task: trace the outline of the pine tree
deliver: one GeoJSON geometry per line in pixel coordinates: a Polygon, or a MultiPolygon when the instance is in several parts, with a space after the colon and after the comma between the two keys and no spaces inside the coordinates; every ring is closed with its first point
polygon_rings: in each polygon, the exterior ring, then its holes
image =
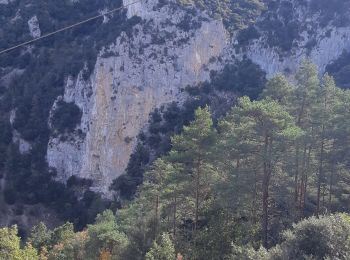
{"type": "Polygon", "coordinates": [[[307,184],[306,179],[309,177],[304,175],[310,171],[310,157],[308,157],[314,147],[314,130],[312,122],[312,113],[317,105],[317,95],[319,92],[320,84],[317,67],[309,60],[304,60],[300,68],[295,77],[296,77],[297,84],[295,89],[292,93],[292,99],[289,106],[290,113],[295,117],[296,125],[301,128],[302,128],[305,133],[303,137],[295,142],[294,171],[294,200],[296,217],[297,219],[303,210],[300,207],[300,203],[303,199],[299,197],[306,196],[307,188],[307,184]]]}
{"type": "Polygon", "coordinates": [[[254,159],[260,169],[257,181],[261,181],[262,205],[262,234],[263,246],[268,247],[268,232],[270,188],[271,179],[279,166],[280,154],[283,153],[283,144],[285,140],[294,139],[302,134],[300,129],[294,125],[292,116],[280,105],[277,102],[268,100],[256,101],[250,101],[248,97],[244,97],[239,100],[239,105],[233,109],[231,113],[228,117],[231,122],[233,128],[233,132],[241,132],[240,141],[236,144],[239,148],[244,150],[246,154],[250,154],[254,159]]]}
{"type": "Polygon", "coordinates": [[[40,222],[40,223],[32,228],[29,239],[28,240],[40,253],[42,249],[47,247],[50,245],[51,241],[51,237],[52,233],[51,231],[47,229],[46,225],[44,223],[40,222]]]}
{"type": "MultiPolygon", "coordinates": [[[[212,163],[213,153],[213,149],[215,142],[215,131],[213,127],[213,123],[211,117],[208,107],[197,109],[195,113],[195,119],[188,127],[184,127],[183,133],[172,138],[172,149],[169,156],[171,161],[180,164],[182,169],[181,175],[187,179],[187,185],[183,185],[183,195],[187,196],[187,202],[190,211],[187,217],[193,224],[193,235],[195,236],[200,224],[201,216],[209,201],[214,181],[217,177],[217,173],[212,163]]],[[[182,210],[187,210],[183,208],[182,210]]]]}
{"type": "Polygon", "coordinates": [[[100,257],[104,256],[109,255],[113,256],[113,259],[123,259],[123,254],[129,242],[126,236],[120,229],[116,221],[116,219],[112,211],[107,210],[97,216],[95,224],[88,226],[87,230],[90,238],[87,243],[86,247],[87,255],[92,258],[96,257],[100,257]]]}
{"type": "Polygon", "coordinates": [[[333,162],[328,159],[332,158],[328,158],[330,154],[332,149],[333,139],[331,132],[332,132],[332,117],[335,117],[334,111],[334,107],[336,103],[337,96],[335,83],[333,78],[326,74],[323,79],[323,84],[318,93],[318,102],[317,107],[314,114],[313,120],[313,124],[315,125],[317,137],[317,147],[318,163],[317,184],[316,182],[317,190],[317,202],[316,213],[317,217],[320,214],[321,208],[325,206],[325,202],[326,176],[326,171],[333,171],[334,167],[331,166],[333,162]],[[323,199],[322,206],[321,203],[321,196],[323,199]]]}
{"type": "Polygon", "coordinates": [[[169,234],[165,233],[163,233],[160,237],[159,242],[155,241],[152,246],[150,250],[147,253],[145,257],[146,260],[174,260],[176,256],[175,253],[175,249],[169,234]]]}
{"type": "Polygon", "coordinates": [[[333,210],[349,210],[347,196],[343,196],[349,192],[348,181],[350,175],[349,168],[349,151],[350,141],[349,137],[350,133],[350,119],[349,115],[350,111],[350,94],[349,90],[341,90],[336,87],[336,94],[331,104],[332,110],[331,114],[326,117],[330,120],[326,137],[331,142],[328,145],[327,159],[328,163],[328,179],[328,209],[333,210]]]}
{"type": "Polygon", "coordinates": [[[264,99],[268,98],[273,100],[277,102],[282,105],[286,105],[290,102],[291,94],[293,90],[293,87],[284,76],[285,75],[279,74],[269,80],[266,85],[261,95],[261,98],[264,99]]]}

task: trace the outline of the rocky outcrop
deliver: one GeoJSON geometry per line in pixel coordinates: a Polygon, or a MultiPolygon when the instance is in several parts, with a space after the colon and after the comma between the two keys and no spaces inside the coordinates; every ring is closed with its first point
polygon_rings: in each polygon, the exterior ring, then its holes
{"type": "Polygon", "coordinates": [[[64,181],[73,175],[94,180],[93,190],[108,195],[108,189],[113,179],[123,174],[136,143],[136,138],[142,128],[146,126],[151,112],[157,107],[173,101],[181,102],[184,98],[183,90],[188,85],[194,85],[210,78],[210,70],[219,70],[222,65],[212,59],[222,55],[227,46],[227,34],[221,21],[208,20],[200,22],[198,27],[187,31],[179,29],[179,24],[187,11],[177,10],[170,4],[158,9],[156,1],[149,1],[138,8],[134,7],[129,9],[129,16],[139,15],[144,19],[142,23],[134,27],[132,35],[122,34],[113,45],[103,51],[97,61],[94,72],[90,79],[85,81],[81,74],[76,81],[69,79],[63,99],[67,102],[74,101],[83,111],[82,124],[76,129],[84,134],[74,134],[63,139],[59,136],[51,139],[48,147],[47,158],[49,165],[57,170],[59,180],[64,181]]]}
{"type": "MultiPolygon", "coordinates": [[[[12,133],[12,142],[17,145],[18,145],[18,148],[21,154],[24,154],[29,153],[32,148],[32,145],[21,137],[20,133],[16,130],[14,129],[12,133]]],[[[9,120],[12,127],[15,121],[16,115],[16,110],[12,110],[10,113],[10,116],[9,120]]]]}
{"type": "Polygon", "coordinates": [[[6,5],[10,3],[10,0],[0,0],[0,4],[6,5]]]}
{"type": "Polygon", "coordinates": [[[281,57],[279,50],[276,48],[270,47],[266,48],[266,43],[261,39],[254,41],[254,43],[250,45],[248,51],[244,54],[268,73],[266,74],[270,77],[280,72],[283,72],[287,74],[294,73],[305,58],[309,58],[316,64],[317,64],[321,73],[325,71],[326,66],[336,59],[342,54],[344,50],[350,51],[350,28],[332,28],[331,35],[328,37],[319,37],[315,47],[310,50],[304,47],[305,43],[304,41],[299,43],[301,47],[295,48],[295,52],[289,56],[281,57]]]}
{"type": "MultiPolygon", "coordinates": [[[[308,58],[318,65],[320,73],[324,73],[326,66],[336,59],[342,54],[344,50],[350,50],[350,25],[344,24],[340,25],[336,25],[328,18],[327,24],[322,24],[321,20],[325,19],[321,13],[328,10],[320,10],[316,12],[307,4],[304,5],[295,0],[290,0],[286,1],[279,1],[280,6],[275,10],[266,12],[260,19],[257,27],[260,34],[260,38],[251,41],[249,45],[243,54],[249,58],[267,72],[267,75],[270,77],[277,73],[294,74],[303,59],[308,58]],[[259,30],[259,24],[266,22],[271,24],[271,16],[276,16],[282,21],[280,25],[291,24],[295,23],[291,30],[299,30],[297,36],[293,40],[292,48],[289,51],[283,50],[278,46],[273,46],[269,39],[269,35],[277,33],[267,30],[259,30]],[[290,7],[287,10],[289,18],[282,17],[281,10],[284,4],[290,7]]],[[[286,30],[287,36],[296,33],[283,28],[282,30],[286,30]]],[[[277,42],[282,42],[286,39],[280,39],[276,38],[277,42]]]]}
{"type": "Polygon", "coordinates": [[[28,21],[28,25],[30,33],[30,34],[33,38],[37,38],[41,36],[41,31],[39,26],[39,22],[37,17],[36,15],[34,16],[30,19],[28,21]]]}

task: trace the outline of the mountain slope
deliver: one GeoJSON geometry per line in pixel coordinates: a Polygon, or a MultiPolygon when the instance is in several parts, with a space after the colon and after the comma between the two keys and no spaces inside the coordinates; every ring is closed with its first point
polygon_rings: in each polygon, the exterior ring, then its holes
{"type": "MultiPolygon", "coordinates": [[[[240,87],[246,89],[263,80],[258,71],[258,66],[270,77],[279,72],[291,75],[305,57],[310,57],[319,67],[322,73],[327,69],[337,75],[349,64],[336,60],[350,49],[350,25],[348,19],[348,1],[258,0],[239,0],[231,3],[213,0],[191,1],[145,0],[130,6],[125,10],[46,40],[2,56],[0,60],[1,128],[0,153],[0,170],[5,179],[4,189],[6,194],[16,194],[15,203],[33,204],[42,203],[67,211],[74,209],[80,199],[85,203],[81,207],[89,208],[93,204],[89,190],[100,193],[109,198],[115,194],[109,189],[114,180],[126,172],[131,155],[136,152],[140,133],[148,131],[150,114],[173,102],[182,107],[187,100],[196,101],[185,89],[200,87],[205,93],[208,82],[221,86],[237,81],[234,91],[219,87],[209,95],[216,95],[229,104],[238,92],[240,74],[247,75],[254,70],[260,76],[240,87]],[[61,184],[68,181],[68,189],[61,184]],[[61,209],[67,203],[69,209],[61,209]],[[71,176],[76,176],[83,180],[77,180],[71,176]],[[334,10],[333,6],[343,6],[334,10]]],[[[14,1],[0,1],[0,21],[1,49],[31,38],[124,4],[131,4],[133,0],[126,0],[122,2],[85,0],[75,1],[14,1]]],[[[157,153],[151,151],[148,161],[155,159],[157,153]]],[[[343,78],[343,86],[349,84],[343,78]]],[[[88,214],[80,211],[77,215],[88,214]]]]}
{"type": "MultiPolygon", "coordinates": [[[[188,85],[194,85],[210,79],[210,71],[221,71],[226,63],[234,63],[246,56],[261,67],[269,77],[279,72],[294,73],[303,58],[308,56],[324,71],[326,66],[341,55],[343,51],[350,48],[350,31],[346,23],[339,26],[333,23],[321,24],[325,14],[313,11],[314,6],[301,4],[300,1],[272,1],[267,5],[267,9],[254,25],[245,30],[257,29],[258,39],[247,39],[242,43],[242,33],[236,30],[231,34],[232,28],[225,26],[227,18],[217,20],[221,13],[207,14],[205,2],[202,8],[182,7],[173,2],[160,6],[157,1],[147,1],[128,8],[128,17],[141,16],[143,23],[134,27],[132,37],[121,36],[108,50],[110,58],[99,58],[90,83],[78,81],[74,87],[67,85],[64,100],[70,102],[77,100],[77,104],[84,112],[82,124],[86,125],[88,121],[92,122],[88,131],[82,126],[82,131],[88,135],[84,140],[68,138],[69,141],[61,142],[56,138],[51,140],[48,152],[49,165],[59,170],[62,180],[74,174],[84,178],[90,178],[96,181],[96,190],[107,193],[112,180],[123,173],[136,143],[137,134],[146,126],[150,112],[164,104],[176,101],[181,103],[186,96],[181,90],[188,85]],[[289,24],[297,25],[298,30],[290,41],[290,46],[283,45],[284,37],[289,35],[277,30],[289,30],[289,24]],[[86,100],[78,95],[91,84],[93,104],[85,105],[86,100]],[[280,28],[273,28],[266,26],[269,22],[285,24],[280,28]],[[94,108],[90,112],[82,107],[94,108]],[[188,28],[182,28],[185,20],[188,28]],[[310,42],[314,39],[315,41],[311,47],[310,42]],[[284,16],[287,11],[290,18],[284,16]]],[[[251,18],[243,28],[251,25],[251,18]]]]}

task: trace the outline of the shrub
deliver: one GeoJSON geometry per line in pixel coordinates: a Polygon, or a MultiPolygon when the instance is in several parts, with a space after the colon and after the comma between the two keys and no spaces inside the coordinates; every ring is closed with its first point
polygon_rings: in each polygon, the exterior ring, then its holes
{"type": "Polygon", "coordinates": [[[73,132],[76,126],[80,123],[82,115],[82,113],[80,109],[73,103],[67,103],[63,101],[59,101],[57,104],[57,107],[54,112],[52,119],[52,127],[60,133],[69,132],[73,132]]]}
{"type": "Polygon", "coordinates": [[[245,59],[235,64],[226,65],[224,69],[221,73],[216,73],[212,74],[212,85],[217,89],[222,90],[231,91],[239,95],[246,95],[252,98],[252,99],[256,99],[263,89],[266,83],[266,73],[257,65],[248,59],[245,59]]]}
{"type": "Polygon", "coordinates": [[[312,259],[310,258],[319,259],[349,259],[350,255],[350,225],[349,216],[344,214],[335,214],[337,215],[323,216],[319,218],[313,217],[301,221],[294,225],[292,229],[284,232],[284,242],[271,251],[273,259],[312,259]]]}
{"type": "Polygon", "coordinates": [[[332,75],[335,79],[336,83],[339,87],[346,88],[350,88],[350,53],[348,52],[343,52],[341,56],[336,60],[330,64],[326,67],[326,71],[332,75]]]}
{"type": "Polygon", "coordinates": [[[243,29],[254,23],[256,19],[264,9],[263,1],[259,0],[241,0],[231,1],[209,0],[178,0],[181,4],[185,6],[190,5],[194,5],[198,8],[206,10],[212,17],[217,18],[222,18],[225,26],[231,32],[238,30],[243,29]]]}
{"type": "Polygon", "coordinates": [[[272,248],[268,252],[263,248],[257,251],[248,246],[243,247],[233,246],[231,254],[225,259],[234,260],[242,259],[273,260],[289,260],[296,259],[300,260],[321,259],[332,259],[347,260],[350,256],[350,216],[346,214],[335,214],[337,215],[323,216],[319,218],[313,217],[301,221],[293,226],[293,228],[284,232],[283,235],[284,239],[283,242],[272,248]]]}

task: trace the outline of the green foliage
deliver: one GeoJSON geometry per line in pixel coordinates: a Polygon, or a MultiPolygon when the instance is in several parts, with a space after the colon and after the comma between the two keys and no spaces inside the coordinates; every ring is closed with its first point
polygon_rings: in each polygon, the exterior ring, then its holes
{"type": "MultiPolygon", "coordinates": [[[[178,259],[259,259],[263,260],[296,259],[349,259],[350,216],[346,214],[324,215],[330,212],[350,212],[349,189],[347,182],[350,175],[348,149],[350,142],[350,91],[338,89],[329,74],[319,80],[316,66],[305,60],[296,76],[295,86],[280,75],[270,79],[258,100],[252,100],[248,97],[239,98],[235,106],[215,124],[208,106],[196,109],[193,120],[171,139],[171,150],[153,162],[144,175],[143,184],[139,186],[135,199],[119,210],[116,216],[110,210],[98,215],[94,224],[89,225],[85,231],[74,233],[72,224],[67,223],[51,232],[42,225],[35,227],[29,241],[46,259],[175,259],[176,253],[178,259]]],[[[162,114],[155,113],[151,119],[158,124],[152,129],[163,129],[162,114]]]]}
{"type": "Polygon", "coordinates": [[[349,233],[350,230],[349,215],[345,214],[337,214],[335,215],[323,216],[319,218],[313,217],[303,220],[293,225],[292,229],[284,231],[282,235],[282,242],[268,251],[262,248],[259,250],[255,250],[250,247],[241,247],[233,245],[231,254],[226,258],[231,260],[246,259],[273,260],[296,259],[304,260],[313,259],[348,259],[349,257],[350,240],[349,233]]]}
{"type": "Polygon", "coordinates": [[[16,225],[11,227],[0,228],[0,259],[7,259],[16,260],[29,259],[34,260],[39,259],[38,256],[37,251],[30,245],[32,244],[28,244],[22,249],[21,250],[20,243],[20,239],[17,234],[18,234],[18,230],[16,225]]]}
{"type": "Polygon", "coordinates": [[[341,27],[348,26],[350,21],[348,16],[348,12],[350,5],[349,1],[337,0],[328,0],[294,1],[275,0],[277,1],[264,1],[266,6],[266,10],[258,21],[254,23],[247,28],[239,32],[237,39],[240,47],[247,46],[250,41],[256,39],[261,35],[265,36],[269,47],[278,47],[281,55],[290,52],[293,47],[297,47],[297,41],[302,40],[302,32],[307,32],[310,40],[305,44],[305,48],[310,51],[317,44],[316,35],[317,29],[323,29],[328,26],[341,27]],[[297,9],[303,9],[310,15],[318,16],[316,21],[310,21],[300,22],[298,15],[297,9]]]}
{"type": "MultiPolygon", "coordinates": [[[[197,236],[197,231],[203,223],[204,215],[210,202],[211,204],[212,184],[218,179],[218,175],[212,161],[215,152],[216,132],[213,127],[213,122],[208,107],[197,109],[195,113],[195,119],[189,126],[185,126],[181,135],[175,135],[172,139],[172,149],[169,154],[169,159],[172,163],[176,164],[177,170],[174,175],[173,184],[178,183],[177,187],[173,191],[173,195],[183,203],[178,203],[176,213],[180,219],[185,219],[187,227],[180,231],[185,236],[190,235],[187,233],[192,233],[192,236],[197,236]]],[[[195,250],[190,253],[191,258],[196,258],[198,254],[195,250]]]]}
{"type": "Polygon", "coordinates": [[[277,101],[279,104],[286,105],[288,102],[290,97],[293,90],[293,87],[283,75],[279,74],[274,77],[268,81],[261,95],[261,98],[270,99],[277,101]]]}
{"type": "MultiPolygon", "coordinates": [[[[176,251],[186,258],[193,259],[269,259],[298,259],[304,254],[303,249],[296,249],[298,256],[288,258],[284,242],[274,248],[279,241],[288,241],[281,235],[281,231],[292,227],[293,223],[313,214],[318,215],[331,211],[350,211],[347,193],[349,189],[345,183],[349,175],[349,167],[347,147],[349,143],[349,92],[337,88],[332,78],[326,74],[320,82],[316,66],[305,60],[296,76],[295,86],[280,75],[269,80],[259,99],[251,101],[248,97],[240,98],[232,110],[219,120],[216,130],[207,107],[196,110],[195,117],[191,123],[183,128],[183,132],[174,136],[170,152],[154,162],[144,176],[143,185],[139,187],[135,200],[118,213],[118,220],[123,231],[130,238],[128,256],[142,259],[150,250],[152,243],[164,232],[171,233],[176,251]],[[266,249],[255,251],[263,245],[266,249]]],[[[313,232],[301,245],[318,244],[310,247],[322,254],[320,236],[313,232]]],[[[161,126],[162,114],[155,114],[152,119],[161,126]]],[[[346,235],[335,232],[335,236],[347,240],[346,235]]],[[[309,223],[311,229],[318,233],[317,228],[309,223]]],[[[194,89],[191,95],[197,95],[194,89]]],[[[159,248],[159,242],[154,247],[159,248]]]]}
{"type": "Polygon", "coordinates": [[[73,225],[70,223],[66,223],[56,228],[52,231],[47,229],[43,223],[41,223],[33,228],[29,240],[36,250],[37,249],[40,254],[40,259],[48,259],[52,260],[65,259],[81,259],[85,254],[85,245],[87,238],[86,232],[74,233],[73,229],[73,225]]]}
{"type": "MultiPolygon", "coordinates": [[[[262,207],[261,212],[262,216],[261,235],[264,247],[268,247],[268,233],[269,197],[271,193],[270,187],[272,182],[276,182],[277,189],[283,189],[285,184],[276,181],[276,179],[286,177],[284,172],[281,154],[286,150],[285,144],[295,140],[303,134],[301,129],[296,126],[292,116],[281,105],[274,101],[267,99],[251,102],[248,97],[244,97],[239,100],[239,104],[221,123],[222,130],[225,136],[222,140],[224,150],[235,148],[239,152],[224,160],[231,160],[236,157],[236,161],[242,159],[245,163],[237,169],[237,174],[242,171],[245,172],[255,172],[254,180],[248,180],[248,183],[258,181],[262,183],[261,190],[256,190],[247,194],[252,198],[261,192],[262,207]],[[233,144],[231,140],[236,140],[233,144]],[[229,145],[225,144],[229,141],[229,145]]],[[[256,212],[253,212],[253,218],[256,218],[256,212]]]]}
{"type": "Polygon", "coordinates": [[[131,156],[126,170],[127,174],[121,176],[113,181],[111,188],[119,191],[122,197],[130,199],[133,197],[136,192],[137,186],[141,184],[143,180],[143,174],[149,162],[150,158],[149,151],[145,147],[140,144],[138,144],[134,152],[131,156]]]}
{"type": "Polygon", "coordinates": [[[326,71],[333,76],[338,86],[344,88],[350,88],[350,61],[349,63],[350,57],[350,53],[346,52],[344,52],[339,58],[330,64],[326,67],[326,71]]]}
{"type": "Polygon", "coordinates": [[[52,127],[60,133],[71,132],[75,129],[76,126],[80,124],[82,113],[79,108],[78,106],[73,103],[67,103],[63,101],[59,101],[61,102],[57,102],[57,107],[54,112],[52,118],[52,127]]]}
{"type": "Polygon", "coordinates": [[[52,232],[48,230],[45,224],[41,222],[39,224],[33,227],[30,234],[29,241],[33,246],[33,247],[38,249],[40,250],[44,247],[48,245],[52,242],[51,241],[52,232]]]}
{"type": "Polygon", "coordinates": [[[275,46],[279,47],[283,51],[289,51],[294,45],[294,41],[300,39],[300,33],[302,29],[302,25],[296,19],[293,15],[295,7],[294,7],[292,2],[288,1],[271,1],[268,7],[268,11],[270,14],[264,19],[256,24],[258,29],[264,31],[267,35],[267,39],[268,45],[272,47],[275,46]]]}
{"type": "Polygon", "coordinates": [[[205,10],[210,13],[213,17],[218,18],[222,18],[226,27],[232,32],[236,30],[244,29],[249,25],[255,22],[256,19],[260,14],[264,8],[263,1],[257,0],[246,0],[230,1],[226,0],[222,1],[214,0],[179,0],[180,3],[184,5],[193,5],[197,7],[205,10]]]}
{"type": "Polygon", "coordinates": [[[291,230],[285,231],[283,235],[284,241],[277,247],[271,250],[271,259],[344,259],[344,260],[349,258],[350,239],[349,235],[350,233],[350,227],[349,222],[345,220],[350,217],[347,215],[338,214],[336,215],[326,216],[319,218],[312,217],[295,224],[291,230]]]}
{"type": "Polygon", "coordinates": [[[131,157],[126,170],[126,174],[121,176],[113,182],[112,189],[119,191],[122,198],[131,199],[135,194],[138,186],[142,183],[144,174],[149,164],[153,162],[154,158],[158,158],[170,151],[171,147],[170,136],[177,134],[194,119],[195,110],[199,107],[210,105],[214,113],[212,117],[216,120],[227,112],[230,108],[233,102],[233,98],[228,100],[217,94],[216,90],[224,90],[231,93],[227,96],[236,94],[245,95],[255,98],[259,96],[266,81],[266,75],[261,68],[249,60],[246,59],[236,64],[229,65],[221,72],[216,74],[212,74],[211,82],[205,82],[199,86],[187,87],[186,90],[190,95],[190,97],[181,108],[177,103],[172,103],[167,106],[155,110],[151,115],[148,130],[140,134],[139,139],[140,141],[131,157]]]}
{"type": "Polygon", "coordinates": [[[113,182],[112,188],[119,191],[122,197],[129,199],[135,195],[138,186],[142,183],[144,174],[147,168],[152,161],[152,153],[155,157],[159,157],[169,152],[171,145],[170,137],[175,134],[180,132],[183,126],[189,124],[192,119],[193,121],[195,109],[200,106],[204,106],[212,101],[207,97],[213,93],[204,94],[202,93],[199,95],[195,95],[187,101],[185,103],[183,107],[181,107],[177,104],[173,103],[159,110],[155,110],[150,119],[150,126],[147,132],[140,134],[139,139],[140,141],[131,157],[126,170],[126,174],[121,176],[113,182]]]}
{"type": "Polygon", "coordinates": [[[232,252],[224,258],[230,260],[239,260],[243,259],[248,260],[267,260],[269,259],[269,255],[266,249],[262,248],[258,249],[260,250],[255,250],[254,248],[246,246],[242,247],[236,245],[232,245],[232,252]]]}
{"type": "Polygon", "coordinates": [[[89,259],[93,260],[98,259],[124,259],[123,257],[125,249],[129,242],[127,238],[123,232],[121,232],[114,215],[110,210],[107,210],[97,216],[94,224],[88,226],[86,230],[74,233],[72,223],[67,223],[54,229],[53,231],[47,230],[46,226],[41,223],[37,226],[33,228],[29,241],[40,253],[40,259],[58,260],[59,259],[89,259]]]}
{"type": "Polygon", "coordinates": [[[260,67],[248,59],[244,59],[236,64],[226,65],[222,72],[213,74],[211,76],[212,83],[211,83],[213,87],[220,90],[231,91],[239,95],[247,95],[253,99],[257,98],[263,89],[266,83],[266,72],[262,71],[260,67]]]}
{"type": "MultiPolygon", "coordinates": [[[[59,216],[63,219],[72,221],[79,229],[94,220],[97,211],[108,206],[98,195],[89,193],[77,195],[73,187],[68,188],[54,180],[55,173],[48,166],[46,160],[46,154],[50,131],[48,122],[51,108],[58,96],[63,96],[65,82],[69,76],[78,77],[87,81],[95,65],[98,52],[105,46],[114,41],[123,31],[129,34],[133,26],[139,22],[138,18],[126,19],[126,10],[109,15],[109,23],[102,23],[102,19],[98,19],[48,38],[33,45],[30,52],[19,49],[1,56],[0,63],[0,68],[20,69],[24,72],[17,75],[8,87],[1,86],[0,125],[0,163],[1,175],[6,177],[5,195],[8,203],[36,204],[41,203],[57,211],[59,216]],[[11,144],[12,132],[9,122],[11,111],[15,111],[15,117],[13,127],[24,139],[32,144],[32,150],[27,154],[23,155],[19,153],[18,148],[11,144]]],[[[38,18],[41,31],[44,34],[74,23],[78,20],[82,20],[97,14],[99,10],[115,8],[122,6],[122,1],[102,0],[63,1],[43,0],[33,1],[29,4],[25,1],[12,1],[0,10],[0,21],[2,25],[0,31],[0,50],[31,39],[29,34],[27,21],[35,14],[38,18]],[[21,15],[15,15],[19,9],[21,15]]],[[[81,112],[74,104],[59,102],[57,110],[53,117],[53,127],[56,134],[72,131],[80,120],[81,112]]]]}
{"type": "MultiPolygon", "coordinates": [[[[21,249],[16,226],[0,229],[0,255],[1,259],[38,259],[46,259],[50,260],[61,259],[129,259],[164,260],[175,259],[175,254],[179,247],[174,245],[173,236],[168,233],[161,233],[149,247],[148,252],[139,257],[134,250],[130,256],[125,255],[125,248],[129,243],[125,235],[121,231],[119,226],[112,212],[106,211],[96,218],[96,222],[88,227],[87,231],[73,233],[67,224],[57,228],[52,232],[45,229],[41,223],[35,230],[34,234],[45,233],[44,238],[48,234],[60,233],[60,240],[47,240],[42,245],[43,235],[30,237],[34,247],[29,243],[21,249]],[[41,246],[39,257],[35,246],[41,246]]],[[[209,253],[198,258],[237,260],[243,259],[272,260],[297,259],[348,259],[350,243],[350,218],[348,214],[341,213],[333,215],[323,216],[319,218],[313,217],[306,219],[294,224],[292,228],[283,232],[281,242],[268,250],[261,247],[258,251],[249,245],[240,246],[236,244],[232,244],[217,254],[211,254],[212,244],[200,244],[201,249],[209,253]]]]}
{"type": "Polygon", "coordinates": [[[21,253],[20,250],[20,240],[17,236],[18,231],[16,226],[13,226],[9,228],[4,228],[0,229],[0,239],[1,237],[0,244],[0,253],[1,259],[16,259],[20,260],[21,253]]]}
{"type": "Polygon", "coordinates": [[[39,259],[37,260],[41,259],[39,258],[37,250],[30,244],[26,244],[24,248],[22,250],[21,259],[29,259],[34,260],[39,259]]]}
{"type": "Polygon", "coordinates": [[[71,223],[66,223],[61,226],[55,229],[51,235],[51,244],[54,244],[52,245],[63,243],[64,241],[71,240],[74,236],[74,231],[73,224],[71,223]]]}
{"type": "Polygon", "coordinates": [[[169,234],[165,233],[161,235],[158,243],[155,241],[152,246],[149,252],[146,254],[145,259],[148,260],[171,260],[175,259],[175,249],[170,237],[169,234]]]}
{"type": "Polygon", "coordinates": [[[109,254],[113,256],[113,259],[123,259],[123,252],[128,244],[128,239],[125,234],[121,232],[116,222],[116,219],[112,211],[107,210],[100,214],[96,217],[96,221],[94,225],[88,225],[88,231],[89,239],[86,245],[86,249],[89,259],[96,259],[103,254],[109,254]]]}

